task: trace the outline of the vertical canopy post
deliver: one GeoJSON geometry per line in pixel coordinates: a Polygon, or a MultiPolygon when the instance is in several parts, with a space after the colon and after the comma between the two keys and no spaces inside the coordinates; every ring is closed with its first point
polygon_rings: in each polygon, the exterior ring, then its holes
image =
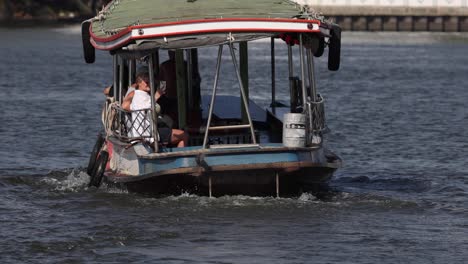
{"type": "Polygon", "coordinates": [[[122,102],[122,92],[124,84],[124,78],[125,62],[126,62],[124,58],[120,56],[119,59],[119,80],[118,97],[117,97],[119,102],[122,102]]]}
{"type": "Polygon", "coordinates": [[[274,115],[276,112],[276,97],[275,76],[275,41],[274,37],[271,37],[271,82],[271,105],[274,115]]]}
{"type": "Polygon", "coordinates": [[[305,82],[306,78],[305,77],[305,72],[304,57],[304,53],[303,48],[304,50],[303,42],[303,38],[302,34],[299,34],[299,38],[300,44],[299,48],[300,54],[300,66],[301,70],[302,90],[302,98],[303,110],[304,112],[306,108],[307,96],[307,92],[305,82]]]}
{"type": "Polygon", "coordinates": [[[223,45],[220,45],[218,50],[218,54],[216,66],[216,70],[213,88],[212,95],[209,107],[209,110],[207,123],[203,144],[203,149],[206,149],[208,141],[208,139],[209,129],[211,125],[211,121],[213,112],[216,94],[217,87],[218,83],[220,67],[221,63],[222,53],[223,49],[223,45]]]}
{"type": "Polygon", "coordinates": [[[193,69],[192,58],[192,54],[190,49],[188,49],[187,51],[186,49],[187,64],[187,68],[186,66],[187,72],[186,70],[187,87],[188,107],[188,109],[192,109],[194,100],[193,99],[193,88],[192,90],[193,82],[193,73],[192,75],[193,69]]]}
{"type": "Polygon", "coordinates": [[[244,41],[239,43],[239,62],[240,74],[242,81],[242,85],[245,96],[245,97],[247,101],[245,103],[243,96],[241,99],[241,116],[244,123],[248,121],[248,119],[245,110],[243,106],[245,104],[249,105],[249,84],[248,63],[248,46],[247,42],[244,41]]]}
{"type": "Polygon", "coordinates": [[[159,53],[159,49],[157,49],[153,54],[152,52],[153,61],[154,76],[158,76],[159,74],[159,66],[160,62],[159,53]]]}
{"type": "Polygon", "coordinates": [[[133,84],[135,82],[136,68],[136,61],[135,59],[131,59],[127,62],[129,63],[128,80],[129,85],[133,84]]]}
{"type": "Polygon", "coordinates": [[[242,79],[240,74],[239,69],[232,42],[230,42],[229,45],[232,59],[236,73],[240,88],[242,99],[244,103],[243,105],[245,110],[249,125],[253,144],[257,144],[256,141],[253,125],[250,114],[249,109],[247,102],[248,102],[243,85],[242,79]]]}
{"type": "Polygon", "coordinates": [[[290,98],[290,110],[292,113],[295,109],[294,108],[296,105],[296,93],[293,75],[294,75],[293,57],[292,50],[292,46],[288,44],[287,43],[288,51],[288,62],[289,78],[290,98]]]}
{"type": "Polygon", "coordinates": [[[198,65],[198,50],[196,49],[192,49],[190,50],[191,54],[192,72],[193,76],[192,78],[193,82],[193,86],[190,88],[193,89],[193,109],[192,109],[195,113],[199,113],[200,111],[201,96],[200,85],[200,79],[198,65]]]}
{"type": "Polygon", "coordinates": [[[317,118],[317,114],[313,114],[318,110],[317,105],[313,103],[318,101],[317,92],[315,78],[315,70],[313,54],[311,48],[306,49],[307,57],[308,71],[310,87],[310,95],[311,99],[307,103],[308,117],[309,121],[308,126],[308,131],[309,131],[307,139],[307,144],[310,144],[314,142],[314,118],[317,118]]]}
{"type": "Polygon", "coordinates": [[[275,172],[275,176],[276,190],[276,196],[277,198],[281,197],[279,195],[279,183],[280,185],[279,180],[279,176],[278,172],[275,172]]]}
{"type": "Polygon", "coordinates": [[[311,101],[314,102],[316,101],[317,95],[316,85],[315,78],[315,74],[314,59],[312,54],[312,50],[309,48],[307,48],[306,51],[307,59],[308,71],[308,75],[310,87],[310,91],[311,101]]]}
{"type": "Polygon", "coordinates": [[[186,65],[184,59],[184,55],[182,50],[176,50],[175,56],[176,64],[176,82],[177,90],[178,112],[178,120],[179,124],[178,125],[179,129],[185,128],[186,124],[186,117],[187,113],[186,108],[187,91],[186,80],[186,65]]]}
{"type": "Polygon", "coordinates": [[[154,146],[155,152],[158,152],[158,142],[157,121],[157,116],[155,104],[156,104],[155,99],[155,93],[156,93],[155,89],[154,68],[154,56],[150,56],[149,59],[148,63],[150,83],[151,97],[151,109],[150,111],[152,119],[152,125],[151,125],[154,143],[154,146]]]}
{"type": "Polygon", "coordinates": [[[118,59],[118,55],[113,55],[113,92],[115,100],[118,100],[118,88],[119,80],[118,59]]]}
{"type": "MultiPolygon", "coordinates": [[[[124,84],[124,59],[116,54],[117,58],[118,70],[116,71],[117,75],[118,82],[118,86],[115,86],[114,93],[115,98],[118,102],[122,103],[122,88],[124,84]]],[[[122,114],[118,114],[118,126],[121,132],[123,130],[122,121],[122,114]]]]}

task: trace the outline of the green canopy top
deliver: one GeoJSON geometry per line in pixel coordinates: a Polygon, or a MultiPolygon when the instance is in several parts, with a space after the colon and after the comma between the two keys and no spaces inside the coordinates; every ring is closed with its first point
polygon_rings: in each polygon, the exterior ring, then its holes
{"type": "Polygon", "coordinates": [[[135,52],[147,53],[156,48],[169,49],[187,49],[247,41],[263,38],[274,37],[284,38],[287,43],[292,43],[298,40],[297,33],[306,34],[305,45],[316,46],[317,41],[323,45],[324,39],[333,36],[338,39],[341,31],[338,25],[324,19],[321,15],[308,13],[308,7],[300,5],[290,0],[141,0],[113,0],[95,17],[82,22],[82,37],[85,59],[89,63],[94,62],[94,55],[95,49],[110,51],[140,56],[135,52]]]}
{"type": "Polygon", "coordinates": [[[169,0],[114,0],[104,8],[96,18],[92,21],[92,33],[99,38],[106,38],[118,33],[130,26],[170,22],[174,22],[186,20],[194,20],[220,18],[291,18],[301,14],[301,6],[291,1],[285,0],[169,0]]]}

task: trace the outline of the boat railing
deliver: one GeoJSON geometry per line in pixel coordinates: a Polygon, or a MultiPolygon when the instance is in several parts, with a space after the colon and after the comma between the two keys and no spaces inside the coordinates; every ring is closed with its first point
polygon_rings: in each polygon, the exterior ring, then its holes
{"type": "Polygon", "coordinates": [[[108,119],[110,123],[107,127],[108,127],[108,134],[111,134],[120,140],[124,142],[129,142],[139,140],[148,140],[153,138],[152,128],[152,124],[151,109],[135,110],[128,111],[122,108],[117,104],[112,104],[110,107],[110,113],[108,119]]]}
{"type": "MultiPolygon", "coordinates": [[[[208,138],[208,143],[210,146],[219,145],[241,145],[250,143],[253,141],[250,133],[244,132],[238,131],[240,132],[234,132],[227,134],[211,134],[208,138]]],[[[189,146],[199,146],[203,144],[204,138],[204,134],[191,134],[189,138],[189,146]]],[[[260,140],[260,136],[258,132],[259,131],[255,131],[255,138],[258,143],[260,140]]]]}
{"type": "MultiPolygon", "coordinates": [[[[106,122],[105,125],[107,134],[115,137],[123,142],[132,142],[140,140],[144,140],[149,141],[153,138],[151,117],[151,113],[150,109],[128,111],[124,109],[117,103],[113,103],[108,106],[108,110],[105,117],[106,122]]],[[[244,144],[252,142],[251,133],[243,132],[240,128],[239,131],[227,134],[224,133],[227,131],[218,131],[221,133],[213,133],[208,139],[210,145],[235,144],[244,144]]],[[[191,133],[189,139],[188,146],[199,146],[203,144],[204,137],[203,134],[206,128],[205,128],[199,133],[191,133]]],[[[259,141],[260,137],[258,131],[255,131],[256,140],[259,141]]]]}
{"type": "Polygon", "coordinates": [[[310,124],[311,129],[314,134],[318,134],[323,133],[326,129],[325,119],[324,98],[319,94],[317,94],[317,97],[315,101],[308,100],[308,110],[311,114],[310,116],[311,120],[309,121],[311,125],[310,124]]]}

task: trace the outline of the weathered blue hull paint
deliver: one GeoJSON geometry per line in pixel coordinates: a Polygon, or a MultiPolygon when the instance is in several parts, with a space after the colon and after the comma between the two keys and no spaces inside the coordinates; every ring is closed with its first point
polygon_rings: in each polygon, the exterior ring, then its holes
{"type": "Polygon", "coordinates": [[[124,160],[128,160],[130,165],[134,162],[135,166],[128,166],[123,168],[135,168],[134,174],[118,173],[107,171],[106,178],[109,183],[125,186],[130,191],[157,194],[177,194],[183,192],[195,193],[206,195],[210,194],[210,188],[214,196],[230,194],[263,195],[275,195],[278,187],[281,195],[294,195],[302,191],[306,191],[328,181],[341,163],[338,157],[333,161],[326,149],[321,147],[301,148],[287,148],[274,144],[267,146],[262,144],[261,146],[248,147],[216,148],[201,151],[200,147],[194,147],[174,149],[164,149],[163,154],[156,154],[141,152],[138,156],[133,148],[125,151],[117,151],[113,154],[122,166],[124,160]]]}
{"type": "MultiPolygon", "coordinates": [[[[293,151],[289,152],[275,152],[271,153],[267,152],[261,153],[254,153],[242,154],[238,153],[234,154],[210,154],[204,156],[204,160],[208,166],[225,166],[234,165],[239,166],[243,165],[260,164],[286,162],[299,162],[304,161],[315,162],[319,162],[318,158],[312,159],[313,156],[310,151],[296,152],[293,151]]],[[[140,175],[155,173],[174,169],[183,168],[198,167],[195,156],[190,156],[188,157],[176,157],[156,159],[139,159],[140,167],[140,175]]]]}

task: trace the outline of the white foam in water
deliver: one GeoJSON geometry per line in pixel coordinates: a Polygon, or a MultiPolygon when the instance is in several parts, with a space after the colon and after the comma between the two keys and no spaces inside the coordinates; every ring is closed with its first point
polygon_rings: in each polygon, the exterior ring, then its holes
{"type": "Polygon", "coordinates": [[[300,197],[299,196],[298,201],[305,202],[316,201],[317,199],[318,198],[313,195],[309,193],[302,193],[300,197]]]}
{"type": "Polygon", "coordinates": [[[74,169],[65,177],[67,178],[60,179],[49,177],[42,180],[44,182],[50,185],[51,185],[55,186],[55,190],[62,191],[73,191],[75,192],[84,188],[87,188],[87,185],[89,181],[89,175],[83,171],[74,169]]]}
{"type": "Polygon", "coordinates": [[[99,188],[103,190],[105,190],[106,193],[117,194],[127,194],[129,193],[127,189],[119,188],[114,186],[110,186],[103,182],[99,188]]]}

